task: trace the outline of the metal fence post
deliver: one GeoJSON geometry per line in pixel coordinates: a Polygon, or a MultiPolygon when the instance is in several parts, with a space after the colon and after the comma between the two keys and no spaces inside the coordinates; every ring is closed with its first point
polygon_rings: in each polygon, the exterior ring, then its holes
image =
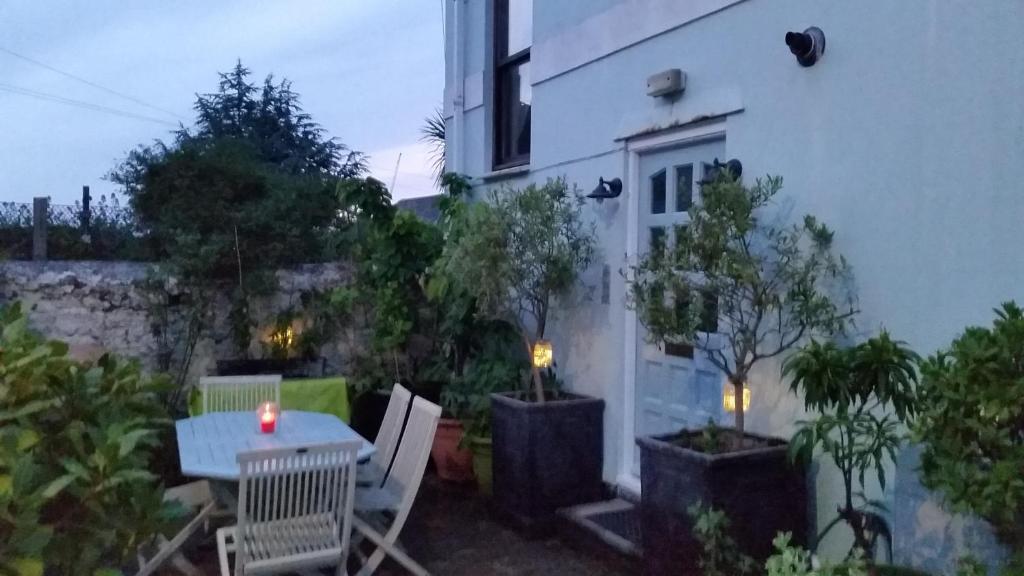
{"type": "Polygon", "coordinates": [[[32,248],[33,260],[47,260],[47,233],[49,202],[49,198],[45,197],[37,197],[33,199],[33,250],[32,248]]]}

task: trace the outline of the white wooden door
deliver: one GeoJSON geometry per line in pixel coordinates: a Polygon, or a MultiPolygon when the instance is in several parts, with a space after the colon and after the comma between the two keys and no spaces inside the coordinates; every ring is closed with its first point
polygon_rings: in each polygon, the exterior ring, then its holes
{"type": "MultiPolygon", "coordinates": [[[[648,342],[645,327],[639,323],[637,343],[637,369],[635,391],[635,435],[642,436],[668,433],[705,424],[709,418],[720,420],[723,377],[700,353],[687,346],[648,342]]],[[[724,140],[719,139],[650,153],[640,156],[640,208],[638,232],[641,252],[672,246],[676,229],[688,225],[690,205],[700,202],[700,181],[707,176],[716,158],[724,162],[724,140]]],[[[639,474],[639,451],[634,451],[633,472],[639,474]]]]}

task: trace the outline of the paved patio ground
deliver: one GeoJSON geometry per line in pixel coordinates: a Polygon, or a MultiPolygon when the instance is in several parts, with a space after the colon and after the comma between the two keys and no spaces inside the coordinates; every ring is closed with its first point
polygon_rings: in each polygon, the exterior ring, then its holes
{"type": "MultiPolygon", "coordinates": [[[[496,522],[488,511],[486,499],[479,496],[472,490],[444,484],[431,475],[424,479],[421,492],[403,532],[402,541],[407,552],[435,576],[626,576],[640,572],[604,555],[571,547],[557,537],[535,540],[528,539],[496,522]]],[[[218,574],[216,550],[206,549],[195,559],[205,574],[218,574]]],[[[382,576],[404,576],[408,574],[396,564],[386,562],[375,574],[382,576]]]]}

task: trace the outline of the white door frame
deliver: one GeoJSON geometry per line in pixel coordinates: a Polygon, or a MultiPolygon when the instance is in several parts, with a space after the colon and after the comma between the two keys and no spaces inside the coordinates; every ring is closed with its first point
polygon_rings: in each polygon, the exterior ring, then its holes
{"type": "MultiPolygon", "coordinates": [[[[698,143],[709,139],[726,138],[725,117],[714,121],[691,127],[628,140],[625,145],[627,160],[627,178],[626,187],[627,209],[626,266],[633,265],[637,261],[639,247],[640,187],[640,158],[642,154],[698,143]]],[[[616,482],[619,487],[638,496],[642,493],[640,479],[631,472],[636,448],[635,439],[635,421],[637,350],[637,313],[627,307],[625,312],[624,389],[622,428],[622,450],[616,482]]]]}

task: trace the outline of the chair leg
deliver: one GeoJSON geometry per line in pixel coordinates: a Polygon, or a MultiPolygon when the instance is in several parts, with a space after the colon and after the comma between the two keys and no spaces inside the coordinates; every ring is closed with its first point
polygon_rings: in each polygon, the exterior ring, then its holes
{"type": "Polygon", "coordinates": [[[360,569],[358,576],[369,576],[375,571],[386,556],[390,556],[397,562],[415,576],[430,576],[427,571],[404,552],[397,547],[394,542],[382,536],[362,520],[357,517],[353,519],[353,527],[374,544],[376,548],[367,561],[360,569]]]}
{"type": "Polygon", "coordinates": [[[234,542],[235,536],[235,532],[234,527],[223,528],[218,529],[216,534],[221,576],[231,576],[231,572],[228,560],[228,553],[235,550],[234,542]],[[231,542],[227,542],[230,536],[231,542]]]}

